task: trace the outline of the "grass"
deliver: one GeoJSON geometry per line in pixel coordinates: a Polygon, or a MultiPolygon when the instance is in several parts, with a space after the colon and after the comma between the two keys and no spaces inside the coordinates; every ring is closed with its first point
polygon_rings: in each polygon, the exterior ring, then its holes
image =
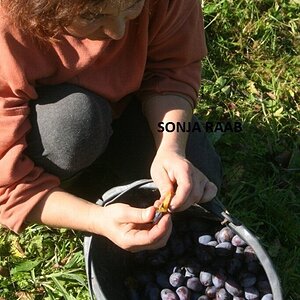
{"type": "MultiPolygon", "coordinates": [[[[242,132],[212,133],[211,138],[222,158],[224,169],[224,182],[220,196],[231,213],[236,216],[259,237],[271,256],[282,282],[284,300],[300,300],[299,284],[300,276],[300,106],[300,17],[299,1],[243,0],[234,1],[226,0],[204,0],[204,10],[209,56],[205,59],[203,67],[203,82],[200,93],[202,98],[197,108],[196,113],[202,121],[218,122],[241,121],[243,128],[242,132]]],[[[87,290],[82,249],[82,233],[76,233],[70,230],[57,230],[34,224],[18,237],[0,228],[0,299],[12,300],[17,299],[89,299],[87,290]]]]}
{"type": "Polygon", "coordinates": [[[241,133],[214,133],[212,139],[223,160],[224,170],[224,180],[221,196],[227,208],[258,236],[272,258],[282,282],[284,298],[292,300],[300,299],[299,285],[300,271],[300,104],[300,35],[299,3],[289,1],[210,1],[204,2],[209,55],[204,65],[203,80],[201,91],[202,99],[197,112],[203,121],[240,121],[244,127],[241,133]]]}

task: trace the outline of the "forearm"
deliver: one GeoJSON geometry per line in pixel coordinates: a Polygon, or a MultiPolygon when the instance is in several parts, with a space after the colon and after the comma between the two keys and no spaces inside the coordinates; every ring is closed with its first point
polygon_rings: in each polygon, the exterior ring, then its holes
{"type": "MultiPolygon", "coordinates": [[[[97,212],[99,218],[101,218],[102,207],[70,194],[59,189],[49,192],[30,212],[26,220],[31,223],[37,223],[46,225],[50,227],[59,228],[65,228],[88,232],[92,232],[94,229],[94,219],[97,212]]],[[[101,233],[101,228],[99,228],[99,233],[101,233]]]]}
{"type": "Polygon", "coordinates": [[[123,249],[134,252],[144,250],[156,249],[165,246],[172,229],[171,218],[167,213],[156,225],[152,223],[156,209],[152,206],[144,209],[135,208],[123,203],[115,203],[104,207],[89,202],[58,189],[49,193],[48,196],[41,200],[30,213],[27,220],[33,223],[39,223],[58,228],[66,228],[88,232],[104,236],[123,249]]]}
{"type": "Polygon", "coordinates": [[[143,111],[147,119],[153,135],[157,149],[160,150],[166,149],[173,150],[180,154],[185,155],[185,148],[188,136],[188,132],[169,132],[165,131],[159,132],[158,127],[159,122],[165,122],[163,123],[172,122],[178,122],[182,123],[191,121],[192,115],[192,108],[190,103],[185,99],[177,95],[154,95],[143,100],[143,111]]]}

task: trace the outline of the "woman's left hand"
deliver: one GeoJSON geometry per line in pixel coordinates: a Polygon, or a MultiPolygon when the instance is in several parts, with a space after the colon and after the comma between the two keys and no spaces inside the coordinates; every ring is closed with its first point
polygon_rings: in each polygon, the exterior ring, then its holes
{"type": "Polygon", "coordinates": [[[172,191],[174,195],[169,208],[172,211],[182,211],[188,208],[195,203],[207,202],[213,199],[217,193],[217,188],[215,184],[210,181],[203,173],[196,168],[182,155],[173,150],[159,149],[153,161],[151,168],[151,176],[160,191],[161,197],[160,201],[163,199],[167,192],[172,191]]]}

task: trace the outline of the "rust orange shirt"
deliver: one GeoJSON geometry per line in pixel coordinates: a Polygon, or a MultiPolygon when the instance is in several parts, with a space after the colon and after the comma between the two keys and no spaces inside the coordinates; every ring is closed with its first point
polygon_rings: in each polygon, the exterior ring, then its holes
{"type": "Polygon", "coordinates": [[[141,14],[135,19],[128,22],[125,35],[121,40],[97,41],[86,39],[79,39],[67,34],[60,34],[58,43],[43,45],[38,43],[27,33],[14,27],[5,16],[4,10],[0,8],[0,223],[16,232],[21,232],[28,213],[45,194],[60,184],[59,179],[37,166],[23,153],[26,146],[26,135],[31,127],[28,117],[30,113],[27,101],[39,101],[35,88],[41,85],[51,85],[67,82],[79,85],[99,94],[109,100],[116,111],[122,106],[122,98],[133,92],[169,94],[176,93],[196,102],[200,79],[200,61],[206,54],[206,49],[202,14],[197,0],[147,0],[141,14]]]}

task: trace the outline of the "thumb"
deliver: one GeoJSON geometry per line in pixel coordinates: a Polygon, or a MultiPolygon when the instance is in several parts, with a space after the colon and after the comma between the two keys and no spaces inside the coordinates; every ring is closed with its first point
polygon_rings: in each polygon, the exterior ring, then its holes
{"type": "Polygon", "coordinates": [[[218,190],[215,184],[214,183],[209,181],[210,182],[207,182],[204,188],[204,192],[201,200],[199,201],[203,203],[206,202],[207,202],[213,199],[216,195],[218,190]]]}
{"type": "Polygon", "coordinates": [[[142,224],[151,222],[153,220],[155,213],[155,208],[152,206],[143,209],[139,208],[135,208],[128,205],[128,206],[121,217],[119,219],[120,222],[125,223],[131,223],[142,224]]]}

